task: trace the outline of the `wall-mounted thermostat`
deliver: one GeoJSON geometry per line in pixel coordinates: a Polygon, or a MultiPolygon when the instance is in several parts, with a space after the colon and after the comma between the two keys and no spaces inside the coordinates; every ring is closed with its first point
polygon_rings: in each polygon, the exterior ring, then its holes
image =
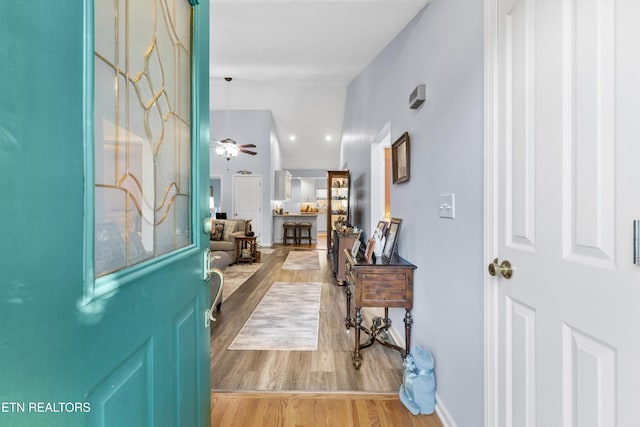
{"type": "Polygon", "coordinates": [[[410,95],[409,103],[411,109],[416,109],[423,104],[426,98],[426,89],[425,84],[419,84],[410,95]]]}

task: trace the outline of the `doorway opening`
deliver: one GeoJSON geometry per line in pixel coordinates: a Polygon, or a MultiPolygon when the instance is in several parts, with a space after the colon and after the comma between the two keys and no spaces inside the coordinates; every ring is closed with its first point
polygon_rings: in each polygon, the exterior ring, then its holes
{"type": "Polygon", "coordinates": [[[388,121],[380,131],[371,147],[371,211],[369,229],[373,229],[379,220],[383,219],[387,219],[391,217],[391,178],[390,174],[391,154],[391,139],[390,124],[388,121]]]}
{"type": "Polygon", "coordinates": [[[223,212],[222,197],[222,176],[211,176],[209,184],[209,204],[210,214],[213,219],[216,213],[220,213],[223,212]]]}

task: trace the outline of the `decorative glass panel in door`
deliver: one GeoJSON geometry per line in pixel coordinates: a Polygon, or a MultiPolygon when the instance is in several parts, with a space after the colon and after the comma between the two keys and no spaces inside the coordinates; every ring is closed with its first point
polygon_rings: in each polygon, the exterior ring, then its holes
{"type": "Polygon", "coordinates": [[[95,5],[96,27],[95,54],[95,272],[98,277],[164,254],[191,244],[191,134],[190,128],[191,106],[190,87],[191,71],[191,7],[186,0],[96,0],[95,5]],[[152,16],[154,19],[135,19],[139,16],[152,16]]]}

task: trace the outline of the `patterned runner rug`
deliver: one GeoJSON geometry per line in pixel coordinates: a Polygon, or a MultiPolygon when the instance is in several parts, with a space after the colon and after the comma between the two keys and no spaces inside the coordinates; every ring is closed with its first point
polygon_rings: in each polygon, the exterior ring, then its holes
{"type": "Polygon", "coordinates": [[[318,251],[290,251],[282,267],[283,270],[320,270],[319,255],[318,251]]]}
{"type": "Polygon", "coordinates": [[[320,306],[322,284],[318,282],[275,282],[263,298],[231,344],[228,350],[275,350],[298,351],[312,351],[317,350],[320,306]]]}
{"type": "Polygon", "coordinates": [[[250,264],[234,264],[230,266],[223,271],[224,279],[224,284],[223,288],[222,301],[226,299],[250,278],[263,264],[261,263],[254,263],[250,264]]]}

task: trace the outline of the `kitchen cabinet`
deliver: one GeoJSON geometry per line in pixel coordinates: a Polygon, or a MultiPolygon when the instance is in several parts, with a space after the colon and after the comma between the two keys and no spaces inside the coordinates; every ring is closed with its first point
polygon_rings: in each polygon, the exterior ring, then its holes
{"type": "Polygon", "coordinates": [[[301,195],[300,200],[304,202],[315,202],[315,178],[303,178],[300,180],[301,188],[301,195]]]}
{"type": "Polygon", "coordinates": [[[273,238],[274,243],[282,243],[283,239],[283,224],[286,222],[291,222],[296,223],[305,222],[311,224],[311,238],[313,243],[317,242],[317,214],[305,214],[301,213],[299,214],[273,214],[273,238]]]}
{"type": "Polygon", "coordinates": [[[274,215],[273,218],[273,242],[276,243],[282,243],[283,237],[283,224],[285,221],[286,217],[279,215],[274,215]]]}
{"type": "Polygon", "coordinates": [[[291,173],[286,170],[275,170],[275,200],[286,201],[291,199],[291,173]]]}

